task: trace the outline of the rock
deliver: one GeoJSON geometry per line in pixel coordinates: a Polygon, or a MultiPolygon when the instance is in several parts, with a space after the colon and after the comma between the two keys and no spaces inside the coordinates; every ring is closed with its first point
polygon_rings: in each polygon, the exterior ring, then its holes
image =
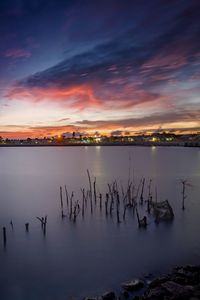
{"type": "Polygon", "coordinates": [[[193,295],[194,288],[191,286],[184,286],[176,283],[172,281],[168,281],[166,282],[161,284],[161,288],[162,287],[168,292],[172,295],[174,296],[181,297],[188,297],[193,295]]]}
{"type": "Polygon", "coordinates": [[[172,274],[171,278],[169,279],[172,281],[178,284],[183,285],[188,285],[190,284],[190,280],[189,282],[188,279],[183,276],[178,275],[176,274],[172,274]]]}
{"type": "Polygon", "coordinates": [[[160,287],[155,287],[155,288],[148,290],[145,294],[144,299],[152,300],[156,299],[155,300],[163,299],[164,296],[167,296],[168,292],[167,294],[166,291],[164,288],[160,287]]]}
{"type": "Polygon", "coordinates": [[[112,292],[107,292],[104,294],[103,294],[101,298],[103,299],[101,300],[112,300],[116,299],[115,293],[111,291],[112,292]]]}
{"type": "Polygon", "coordinates": [[[122,294],[125,298],[129,298],[129,294],[126,290],[122,292],[122,294]]]}
{"type": "Polygon", "coordinates": [[[158,202],[154,202],[153,205],[153,209],[155,217],[155,221],[157,222],[164,221],[169,221],[173,220],[174,216],[173,210],[171,206],[168,201],[169,200],[164,200],[166,201],[158,202]]]}
{"type": "MultiPolygon", "coordinates": [[[[182,267],[182,268],[186,270],[187,271],[195,272],[199,272],[200,274],[200,266],[198,265],[193,266],[195,265],[186,265],[188,266],[182,267]]],[[[180,267],[178,268],[179,270],[180,268],[180,267]]]]}
{"type": "Polygon", "coordinates": [[[159,277],[155,279],[149,284],[149,288],[153,288],[156,287],[161,284],[169,280],[169,277],[167,276],[162,276],[164,277],[159,277]]]}
{"type": "Polygon", "coordinates": [[[125,290],[130,291],[135,291],[140,289],[144,287],[144,283],[143,281],[139,279],[134,279],[136,280],[133,280],[129,282],[122,284],[122,286],[125,290]]]}
{"type": "Polygon", "coordinates": [[[188,266],[186,267],[180,267],[175,269],[174,273],[178,278],[177,282],[179,280],[181,284],[181,279],[182,281],[182,283],[186,285],[194,285],[199,283],[200,281],[200,269],[199,271],[198,267],[188,266]]]}
{"type": "Polygon", "coordinates": [[[84,297],[83,300],[101,300],[99,298],[93,297],[84,297]]]}
{"type": "MultiPolygon", "coordinates": [[[[147,285],[147,280],[144,281],[139,279],[136,279],[126,283],[122,284],[123,290],[120,297],[117,298],[114,292],[108,292],[100,297],[93,298],[87,297],[82,300],[117,300],[122,299],[129,298],[133,300],[195,300],[200,299],[200,266],[186,266],[184,267],[178,267],[174,269],[171,273],[161,277],[154,279],[148,286],[147,290],[143,294],[139,296],[135,296],[131,295],[131,292],[137,291],[143,288],[147,285]]],[[[151,275],[143,277],[147,279],[151,275]]]]}
{"type": "Polygon", "coordinates": [[[200,284],[195,286],[194,287],[194,293],[193,293],[195,297],[198,297],[196,298],[200,299],[200,284]]]}

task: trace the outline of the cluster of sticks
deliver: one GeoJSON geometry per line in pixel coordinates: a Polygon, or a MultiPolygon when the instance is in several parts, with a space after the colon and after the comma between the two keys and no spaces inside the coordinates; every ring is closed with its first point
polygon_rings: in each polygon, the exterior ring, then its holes
{"type": "Polygon", "coordinates": [[[40,222],[41,224],[41,228],[45,237],[46,234],[46,230],[47,220],[47,216],[43,217],[36,217],[40,222]]]}
{"type": "MultiPolygon", "coordinates": [[[[108,192],[103,196],[100,192],[97,197],[96,180],[95,176],[93,183],[88,169],[87,173],[89,185],[89,189],[81,188],[82,197],[82,201],[76,200],[74,198],[74,192],[68,193],[66,185],[64,186],[67,208],[66,213],[64,213],[63,192],[62,186],[60,186],[60,195],[61,217],[68,217],[71,221],[75,222],[80,212],[83,218],[88,207],[92,215],[94,210],[98,205],[101,212],[103,209],[106,217],[110,216],[111,217],[116,216],[116,220],[118,224],[126,220],[126,215],[127,209],[132,212],[134,216],[136,214],[139,228],[148,226],[146,214],[141,219],[138,210],[138,205],[142,206],[146,205],[146,211],[149,215],[157,202],[157,189],[155,186],[155,197],[153,202],[152,189],[152,179],[149,179],[147,187],[148,192],[145,200],[144,197],[145,183],[146,181],[144,177],[141,178],[139,184],[137,185],[129,179],[125,190],[121,183],[119,190],[119,185],[116,180],[109,184],[108,182],[108,192]]],[[[186,186],[191,186],[187,180],[181,180],[182,188],[182,209],[185,209],[186,190],[186,186]]],[[[47,216],[42,217],[36,217],[40,222],[44,237],[46,234],[47,216]]],[[[5,248],[8,240],[7,239],[6,227],[4,225],[3,230],[3,242],[5,248]]],[[[25,223],[25,231],[29,233],[29,223],[25,223]]],[[[10,224],[12,231],[14,227],[11,219],[10,224]]]]}
{"type": "MultiPolygon", "coordinates": [[[[121,183],[120,187],[116,180],[112,183],[108,185],[108,191],[105,195],[105,198],[100,192],[97,197],[96,184],[96,176],[94,179],[93,183],[92,183],[90,174],[88,169],[87,171],[88,181],[89,185],[89,189],[85,190],[84,188],[81,189],[82,197],[81,201],[78,200],[74,201],[74,192],[69,195],[66,185],[64,186],[66,201],[66,205],[67,209],[65,214],[64,212],[63,191],[63,186],[60,186],[60,200],[61,216],[62,218],[67,217],[71,220],[75,222],[80,212],[83,218],[84,217],[86,208],[89,206],[89,208],[92,215],[94,208],[98,205],[101,212],[104,207],[106,217],[110,215],[111,216],[116,215],[116,219],[117,223],[121,223],[121,219],[126,220],[126,215],[127,209],[131,210],[132,208],[133,214],[137,214],[138,225],[145,227],[147,226],[147,219],[145,215],[141,220],[137,208],[138,204],[142,205],[147,204],[147,212],[150,214],[153,204],[151,186],[152,188],[152,179],[149,180],[148,189],[148,196],[146,200],[144,200],[145,178],[142,177],[137,187],[133,181],[128,180],[127,188],[125,190],[121,183]]],[[[155,200],[157,203],[157,189],[155,189],[155,200]]]]}

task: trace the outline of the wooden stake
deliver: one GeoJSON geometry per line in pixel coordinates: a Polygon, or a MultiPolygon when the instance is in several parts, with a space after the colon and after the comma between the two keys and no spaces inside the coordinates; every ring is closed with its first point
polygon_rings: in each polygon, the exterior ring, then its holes
{"type": "Polygon", "coordinates": [[[143,178],[142,184],[142,188],[140,198],[140,204],[143,204],[143,194],[144,190],[145,178],[143,178]]]}
{"type": "Polygon", "coordinates": [[[102,208],[102,194],[100,192],[99,196],[100,202],[100,211],[102,208]]]}
{"type": "Polygon", "coordinates": [[[65,184],[65,188],[66,202],[68,208],[69,201],[69,197],[68,192],[65,184]]]}
{"type": "Polygon", "coordinates": [[[7,241],[6,228],[7,227],[3,227],[3,241],[4,247],[6,247],[7,241]]]}
{"type": "Polygon", "coordinates": [[[14,228],[13,223],[11,219],[10,224],[13,231],[14,228]]]}
{"type": "Polygon", "coordinates": [[[29,232],[29,223],[25,223],[25,228],[26,232],[29,232]]]}
{"type": "Polygon", "coordinates": [[[185,194],[185,190],[187,182],[187,180],[181,180],[182,186],[182,210],[185,210],[185,200],[187,197],[185,194]]]}
{"type": "Polygon", "coordinates": [[[92,188],[90,174],[88,169],[87,168],[87,172],[89,183],[89,194],[91,202],[92,202],[92,188]]]}
{"type": "Polygon", "coordinates": [[[61,209],[61,213],[62,219],[64,216],[63,209],[63,205],[62,192],[62,186],[60,186],[60,195],[61,209]]]}
{"type": "Polygon", "coordinates": [[[93,184],[94,196],[94,200],[96,206],[96,197],[97,199],[96,194],[96,176],[93,184]]]}
{"type": "Polygon", "coordinates": [[[109,195],[107,192],[106,195],[105,207],[106,217],[108,214],[108,205],[109,199],[109,195]]]}

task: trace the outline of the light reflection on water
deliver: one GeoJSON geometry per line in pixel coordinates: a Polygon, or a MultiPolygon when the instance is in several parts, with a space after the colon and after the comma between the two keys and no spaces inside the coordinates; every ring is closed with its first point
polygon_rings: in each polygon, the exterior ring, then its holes
{"type": "MultiPolygon", "coordinates": [[[[200,150],[196,148],[126,147],[87,147],[13,148],[0,148],[0,227],[7,226],[7,248],[3,249],[2,240],[0,247],[0,300],[51,299],[78,299],[85,295],[97,295],[108,289],[113,289],[118,287],[122,281],[149,272],[159,272],[178,264],[200,262],[200,241],[199,230],[200,220],[199,216],[200,206],[199,198],[200,190],[200,150]],[[89,208],[83,220],[80,214],[75,225],[66,218],[61,219],[60,214],[59,186],[66,184],[69,192],[75,191],[75,200],[80,199],[80,187],[88,187],[87,168],[97,179],[97,191],[101,191],[105,197],[107,190],[107,183],[116,179],[120,183],[127,183],[129,171],[132,175],[134,168],[134,177],[137,183],[142,176],[153,179],[153,193],[157,185],[159,200],[169,199],[175,211],[175,220],[170,224],[161,224],[157,227],[151,218],[147,231],[138,229],[135,217],[128,211],[126,222],[116,223],[116,216],[105,218],[104,205],[101,212],[98,203],[91,217],[89,208]],[[181,212],[181,190],[180,179],[186,179],[193,185],[187,189],[186,210],[181,212]],[[48,220],[46,236],[42,233],[40,224],[36,217],[48,214],[48,220]],[[30,233],[25,232],[25,222],[30,222],[30,233]],[[12,218],[14,225],[14,230],[8,225],[12,218]],[[129,166],[131,162],[131,173],[129,166]]],[[[146,188],[145,193],[146,198],[148,192],[146,188]]]]}

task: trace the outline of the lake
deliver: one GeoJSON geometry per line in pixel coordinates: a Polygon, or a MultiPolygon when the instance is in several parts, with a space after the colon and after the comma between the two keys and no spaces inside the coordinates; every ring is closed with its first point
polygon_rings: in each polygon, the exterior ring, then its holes
{"type": "Polygon", "coordinates": [[[21,147],[0,148],[0,224],[1,228],[0,243],[0,300],[50,300],[81,299],[85,296],[94,296],[99,295],[107,290],[120,290],[120,284],[125,281],[149,273],[158,274],[169,270],[176,265],[192,263],[200,263],[200,156],[200,148],[164,147],[148,147],[99,146],[95,147],[21,147]],[[143,176],[146,180],[144,199],[148,198],[148,183],[152,178],[152,196],[154,200],[156,187],[159,201],[168,199],[173,208],[175,216],[173,222],[155,224],[153,218],[139,208],[141,215],[145,213],[148,218],[148,225],[146,229],[138,227],[137,220],[132,211],[128,209],[125,222],[122,217],[122,202],[120,214],[120,223],[117,222],[115,210],[112,216],[105,216],[105,195],[108,191],[108,184],[116,180],[120,190],[120,202],[122,197],[121,186],[125,189],[130,178],[138,185],[143,176]],[[87,168],[90,172],[92,183],[96,176],[96,183],[97,195],[102,192],[102,210],[98,198],[95,206],[94,199],[92,215],[88,202],[84,217],[79,213],[75,223],[67,217],[61,217],[59,188],[63,186],[63,195],[64,213],[68,215],[64,188],[65,184],[69,193],[74,192],[74,201],[82,202],[82,196],[80,188],[88,189],[87,168]],[[185,209],[181,210],[182,192],[181,179],[187,179],[185,209]],[[48,219],[45,236],[39,221],[36,217],[42,217],[46,215],[48,219]],[[2,229],[5,225],[7,232],[7,241],[5,248],[3,244],[2,229]],[[25,232],[25,225],[29,222],[29,232],[25,232]],[[13,223],[13,230],[10,224],[11,219],[13,223]]]}

